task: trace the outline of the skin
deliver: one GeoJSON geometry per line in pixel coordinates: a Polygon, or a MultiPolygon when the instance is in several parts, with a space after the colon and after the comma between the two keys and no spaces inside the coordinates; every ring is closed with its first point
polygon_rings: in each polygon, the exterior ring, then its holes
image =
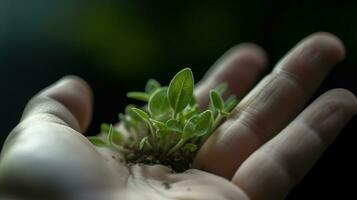
{"type": "Polygon", "coordinates": [[[120,155],[107,149],[93,147],[83,135],[90,121],[92,110],[92,94],[88,85],[81,79],[73,76],[65,77],[42,91],[30,100],[19,123],[8,136],[1,153],[0,162],[0,197],[6,199],[119,199],[212,200],[283,199],[288,193],[304,176],[348,121],[357,111],[357,99],[352,93],[344,89],[336,89],[328,91],[306,107],[307,102],[329,71],[336,63],[344,58],[345,52],[342,42],[330,33],[316,33],[309,36],[296,45],[275,67],[272,72],[266,76],[253,88],[267,62],[266,55],[262,49],[252,44],[242,44],[230,50],[218,60],[196,88],[195,93],[202,108],[208,103],[208,90],[221,82],[228,82],[230,91],[242,99],[231,115],[209,139],[200,150],[194,164],[195,168],[179,174],[172,173],[168,168],[158,165],[153,166],[135,165],[128,167],[119,162],[120,155]]]}

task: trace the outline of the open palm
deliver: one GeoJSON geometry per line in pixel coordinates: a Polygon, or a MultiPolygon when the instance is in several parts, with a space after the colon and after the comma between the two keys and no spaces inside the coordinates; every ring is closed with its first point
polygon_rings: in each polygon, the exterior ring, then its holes
{"type": "Polygon", "coordinates": [[[121,156],[106,148],[94,147],[82,134],[88,126],[91,116],[91,91],[85,82],[76,77],[66,77],[42,91],[31,100],[25,110],[21,121],[10,134],[2,150],[0,160],[0,197],[10,199],[149,199],[225,200],[266,199],[283,199],[287,194],[302,178],[351,117],[357,110],[357,98],[345,89],[337,89],[328,91],[304,109],[306,103],[333,65],[344,57],[344,48],[342,43],[335,37],[327,33],[316,33],[303,40],[286,55],[276,66],[273,71],[264,78],[251,90],[267,62],[263,50],[253,44],[242,44],[232,49],[219,60],[197,87],[195,93],[201,106],[206,107],[208,100],[208,90],[223,82],[227,82],[231,92],[242,99],[228,119],[220,126],[199,151],[194,164],[195,168],[182,173],[172,173],[170,169],[160,165],[137,165],[127,166],[119,161],[121,156]]]}

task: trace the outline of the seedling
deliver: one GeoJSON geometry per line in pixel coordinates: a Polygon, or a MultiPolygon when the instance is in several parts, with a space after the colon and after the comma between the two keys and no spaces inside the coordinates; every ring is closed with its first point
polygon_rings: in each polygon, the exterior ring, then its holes
{"type": "Polygon", "coordinates": [[[100,135],[88,138],[94,145],[111,148],[120,152],[123,156],[126,163],[162,164],[168,166],[178,173],[191,167],[192,162],[197,152],[208,138],[228,115],[237,103],[235,96],[230,96],[224,101],[222,97],[228,86],[223,83],[210,91],[210,104],[206,110],[201,110],[193,94],[194,86],[194,79],[191,69],[185,68],[176,74],[171,81],[168,87],[160,85],[158,81],[151,79],[147,82],[144,92],[130,92],[126,95],[131,98],[145,102],[145,106],[128,105],[125,109],[125,113],[119,113],[119,121],[124,125],[127,135],[115,129],[112,125],[104,123],[101,126],[101,132],[107,136],[100,135]]]}

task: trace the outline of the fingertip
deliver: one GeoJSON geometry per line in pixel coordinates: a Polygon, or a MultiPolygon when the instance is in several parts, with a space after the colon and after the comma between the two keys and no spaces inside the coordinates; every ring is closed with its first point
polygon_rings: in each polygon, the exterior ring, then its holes
{"type": "Polygon", "coordinates": [[[345,106],[345,110],[351,113],[351,115],[353,115],[357,114],[357,98],[355,94],[348,90],[343,88],[337,88],[329,91],[322,95],[322,98],[330,99],[331,100],[329,101],[338,99],[340,103],[344,108],[345,106]]]}
{"type": "Polygon", "coordinates": [[[83,131],[86,129],[90,122],[92,116],[92,112],[93,96],[92,91],[90,87],[85,80],[77,76],[71,75],[67,75],[62,78],[52,85],[50,86],[40,93],[40,95],[44,95],[56,100],[65,106],[75,117],[77,119],[81,129],[83,131]]]}
{"type": "MultiPolygon", "coordinates": [[[[241,84],[251,84],[251,82],[254,82],[265,68],[267,64],[267,55],[263,49],[259,46],[255,44],[251,43],[242,43],[233,47],[226,52],[214,65],[213,69],[215,69],[215,73],[208,73],[211,75],[210,78],[218,82],[226,81],[230,86],[236,86],[237,78],[239,77],[241,84]]],[[[244,86],[244,88],[248,89],[248,86],[244,86]]]]}
{"type": "Polygon", "coordinates": [[[259,66],[264,67],[268,64],[268,57],[266,51],[260,46],[256,44],[252,43],[243,43],[236,46],[236,48],[240,50],[242,54],[245,54],[246,56],[251,58],[251,60],[255,60],[259,66]]]}
{"type": "Polygon", "coordinates": [[[315,32],[303,40],[307,42],[308,43],[310,43],[320,50],[324,52],[326,54],[326,58],[328,58],[335,61],[340,61],[344,59],[346,54],[345,47],[343,43],[340,38],[333,34],[328,32],[315,32]]]}
{"type": "Polygon", "coordinates": [[[198,85],[195,92],[198,99],[199,104],[203,107],[207,106],[208,102],[208,98],[207,98],[209,90],[213,88],[217,85],[223,82],[227,83],[229,87],[227,90],[239,97],[241,96],[253,86],[257,80],[267,64],[267,55],[263,49],[257,45],[252,43],[243,43],[233,47],[223,54],[208,72],[203,79],[198,85]]]}
{"type": "Polygon", "coordinates": [[[73,82],[78,85],[78,86],[83,88],[89,95],[92,95],[92,90],[88,83],[82,78],[78,76],[74,75],[65,75],[64,77],[60,78],[58,82],[63,81],[61,80],[65,81],[69,81],[73,82]]]}
{"type": "Polygon", "coordinates": [[[234,59],[239,60],[239,62],[249,64],[249,66],[255,66],[261,69],[264,69],[267,65],[268,61],[268,57],[267,54],[263,48],[253,43],[242,43],[235,46],[228,50],[226,54],[223,57],[223,59],[231,60],[234,59]]]}

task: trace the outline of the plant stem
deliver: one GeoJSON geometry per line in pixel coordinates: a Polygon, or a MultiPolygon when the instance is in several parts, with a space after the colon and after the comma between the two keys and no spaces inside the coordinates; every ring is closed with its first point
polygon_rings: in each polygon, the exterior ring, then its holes
{"type": "Polygon", "coordinates": [[[214,130],[219,126],[221,121],[223,118],[223,117],[219,112],[213,124],[212,129],[213,130],[214,130]]]}
{"type": "Polygon", "coordinates": [[[176,111],[173,111],[172,119],[176,119],[177,114],[176,111]]]}
{"type": "MultiPolygon", "coordinates": [[[[137,128],[131,128],[131,131],[129,132],[131,132],[134,139],[134,142],[135,144],[139,144],[140,140],[139,142],[139,134],[137,130],[135,129],[137,128]]],[[[134,146],[139,146],[137,145],[136,145],[134,146]]]]}
{"type": "Polygon", "coordinates": [[[147,146],[151,149],[153,149],[153,147],[150,143],[150,141],[147,141],[147,146]]]}
{"type": "Polygon", "coordinates": [[[204,143],[212,134],[215,130],[220,124],[222,119],[223,119],[223,117],[219,112],[215,120],[214,121],[213,125],[210,131],[205,135],[201,138],[200,145],[199,144],[200,148],[204,143]]]}
{"type": "Polygon", "coordinates": [[[158,140],[158,138],[156,134],[155,130],[150,121],[147,121],[147,122],[149,126],[149,132],[150,132],[148,136],[149,136],[149,143],[151,142],[152,145],[154,145],[150,148],[154,150],[153,146],[154,147],[155,147],[155,150],[159,150],[159,145],[157,144],[158,140]]]}
{"type": "Polygon", "coordinates": [[[169,150],[170,146],[172,142],[171,143],[172,139],[172,136],[170,135],[165,135],[165,141],[163,145],[163,150],[161,154],[161,156],[163,159],[169,150]]]}
{"type": "Polygon", "coordinates": [[[167,154],[167,156],[171,155],[172,153],[176,151],[184,144],[185,140],[181,138],[177,144],[173,147],[171,148],[167,154]]]}

